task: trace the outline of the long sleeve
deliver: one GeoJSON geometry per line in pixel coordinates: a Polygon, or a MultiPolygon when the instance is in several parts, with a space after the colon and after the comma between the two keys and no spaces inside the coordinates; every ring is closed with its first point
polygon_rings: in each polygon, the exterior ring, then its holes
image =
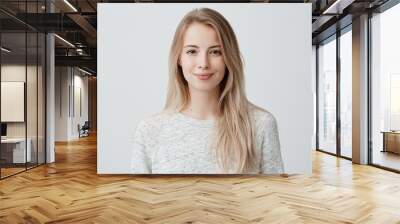
{"type": "Polygon", "coordinates": [[[151,160],[149,155],[148,154],[147,149],[148,145],[146,145],[146,140],[149,136],[148,137],[149,131],[148,133],[147,128],[144,122],[140,122],[136,129],[134,137],[132,158],[131,163],[131,168],[132,174],[147,174],[151,173],[151,160]]]}
{"type": "Polygon", "coordinates": [[[280,174],[284,172],[284,167],[280,147],[279,135],[278,130],[276,119],[272,115],[267,118],[265,124],[265,128],[263,137],[262,150],[262,155],[261,172],[265,174],[280,174]]]}

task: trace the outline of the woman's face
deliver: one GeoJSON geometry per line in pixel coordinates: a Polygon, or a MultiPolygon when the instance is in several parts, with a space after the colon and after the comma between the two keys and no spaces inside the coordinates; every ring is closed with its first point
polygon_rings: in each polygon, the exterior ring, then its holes
{"type": "Polygon", "coordinates": [[[210,26],[200,23],[195,22],[195,23],[190,24],[183,36],[183,47],[180,56],[179,64],[181,65],[185,80],[188,82],[189,88],[192,91],[212,91],[217,89],[219,84],[224,78],[226,67],[223,57],[222,47],[216,31],[210,26]]]}

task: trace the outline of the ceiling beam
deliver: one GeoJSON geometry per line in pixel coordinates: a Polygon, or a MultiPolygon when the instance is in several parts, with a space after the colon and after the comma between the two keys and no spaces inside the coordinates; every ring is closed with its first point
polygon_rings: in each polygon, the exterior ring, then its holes
{"type": "Polygon", "coordinates": [[[96,57],[86,56],[55,56],[55,65],[58,66],[81,66],[91,68],[91,70],[96,71],[97,63],[96,57]]]}

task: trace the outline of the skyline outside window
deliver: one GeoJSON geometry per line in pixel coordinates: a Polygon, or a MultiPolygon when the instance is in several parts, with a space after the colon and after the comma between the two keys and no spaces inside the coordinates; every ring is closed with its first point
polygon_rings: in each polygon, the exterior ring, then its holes
{"type": "Polygon", "coordinates": [[[319,97],[318,111],[319,115],[319,149],[328,152],[336,154],[336,39],[335,39],[323,45],[320,45],[318,49],[319,56],[318,64],[319,62],[319,81],[318,85],[319,97]]]}

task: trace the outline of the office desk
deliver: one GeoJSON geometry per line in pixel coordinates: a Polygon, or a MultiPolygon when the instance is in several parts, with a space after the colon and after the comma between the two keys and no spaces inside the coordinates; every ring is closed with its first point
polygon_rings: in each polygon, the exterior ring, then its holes
{"type": "Polygon", "coordinates": [[[390,152],[400,154],[400,133],[399,131],[395,132],[389,131],[385,131],[380,133],[383,133],[383,152],[390,152]]]}
{"type": "Polygon", "coordinates": [[[25,152],[25,138],[7,138],[5,139],[1,139],[1,154],[2,158],[6,160],[6,162],[13,163],[25,163],[25,159],[27,158],[27,162],[31,162],[31,146],[32,142],[30,138],[27,139],[26,155],[25,152]]]}

